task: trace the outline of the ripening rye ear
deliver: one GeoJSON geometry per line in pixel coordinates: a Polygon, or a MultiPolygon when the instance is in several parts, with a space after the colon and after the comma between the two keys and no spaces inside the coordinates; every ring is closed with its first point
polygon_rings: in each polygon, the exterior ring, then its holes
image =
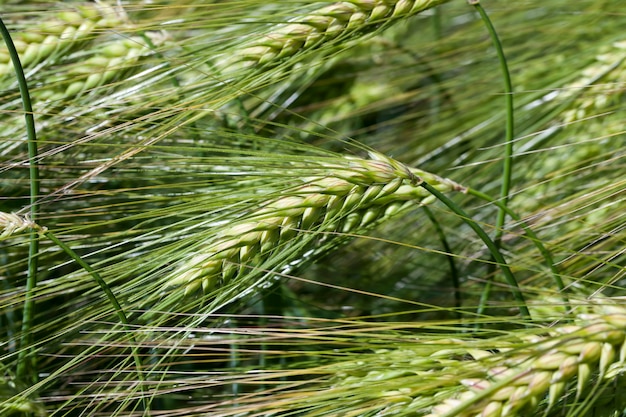
{"type": "MultiPolygon", "coordinates": [[[[390,323],[372,323],[337,321],[338,330],[310,331],[303,336],[308,343],[336,340],[338,347],[346,344],[350,338],[341,328],[340,323],[354,327],[354,351],[347,350],[330,363],[312,364],[305,362],[293,372],[293,378],[303,375],[316,375],[314,389],[307,387],[275,393],[271,402],[263,395],[251,396],[254,411],[270,413],[278,408],[294,414],[310,416],[318,415],[310,408],[335,405],[347,414],[362,415],[362,410],[368,410],[371,415],[392,415],[434,417],[524,417],[538,414],[561,416],[563,409],[574,410],[585,407],[586,400],[592,403],[602,396],[619,395],[620,378],[626,359],[626,310],[618,300],[598,296],[594,301],[578,299],[573,310],[579,312],[571,322],[535,329],[517,329],[495,336],[443,333],[443,329],[460,331],[461,327],[452,328],[456,323],[432,322],[403,323],[410,332],[385,332],[390,323]],[[294,394],[307,392],[306,401],[294,394]]],[[[257,382],[277,383],[275,379],[290,371],[282,369],[257,382]]],[[[555,310],[540,319],[552,320],[555,313],[561,314],[561,310],[548,303],[543,310],[555,310]]],[[[292,343],[299,343],[297,335],[292,343]]]]}
{"type": "MultiPolygon", "coordinates": [[[[47,128],[38,133],[45,135],[59,128],[54,126],[58,119],[82,120],[86,113],[98,113],[99,117],[104,116],[95,109],[108,106],[106,100],[117,101],[112,98],[114,91],[123,91],[127,88],[119,82],[151,67],[146,58],[155,55],[156,49],[163,46],[169,39],[166,31],[147,31],[132,24],[121,7],[113,7],[100,2],[96,4],[78,4],[59,6],[61,10],[43,22],[33,19],[14,23],[24,25],[24,31],[11,34],[30,87],[29,92],[38,123],[45,123],[47,128]],[[82,105],[82,99],[92,103],[99,100],[99,105],[82,105]],[[83,98],[89,94],[95,95],[91,99],[83,98]]],[[[0,87],[14,88],[13,66],[10,61],[6,46],[2,44],[0,48],[0,87]]],[[[23,116],[9,113],[0,127],[0,137],[20,137],[23,132],[23,116]]],[[[8,153],[20,145],[19,141],[0,140],[0,152],[8,153]]]]}

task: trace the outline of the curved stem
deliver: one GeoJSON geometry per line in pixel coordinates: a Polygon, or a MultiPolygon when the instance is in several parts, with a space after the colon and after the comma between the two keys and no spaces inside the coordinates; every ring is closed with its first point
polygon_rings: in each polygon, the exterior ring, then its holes
{"type": "Polygon", "coordinates": [[[530,227],[513,211],[500,201],[492,198],[486,194],[468,187],[467,194],[472,195],[482,200],[493,204],[503,211],[514,220],[518,222],[529,238],[535,245],[542,255],[551,270],[552,277],[562,295],[564,302],[569,303],[569,300],[565,294],[565,285],[551,255],[550,251],[544,246],[542,242],[530,227]]]}
{"type": "Polygon", "coordinates": [[[530,319],[531,316],[522,293],[521,292],[518,283],[500,251],[494,242],[482,228],[463,211],[460,207],[438,190],[426,182],[422,181],[419,185],[427,190],[456,214],[475,232],[488,248],[492,256],[504,275],[504,277],[510,287],[515,300],[519,303],[518,307],[522,316],[530,319]]]}
{"type": "Polygon", "coordinates": [[[498,245],[500,241],[503,233],[502,225],[504,225],[507,212],[503,207],[506,207],[510,196],[511,181],[513,161],[512,162],[514,131],[514,115],[513,88],[506,58],[496,30],[484,9],[478,1],[469,3],[474,6],[480,15],[488,30],[498,56],[504,86],[506,113],[505,150],[503,165],[501,191],[500,195],[503,206],[499,206],[499,211],[496,226],[496,236],[494,240],[498,245]]]}
{"type": "MultiPolygon", "coordinates": [[[[52,232],[43,229],[42,233],[62,250],[86,271],[90,274],[105,294],[108,300],[113,306],[120,321],[129,333],[130,340],[133,345],[131,352],[137,371],[137,375],[141,382],[146,381],[142,372],[142,365],[138,350],[138,345],[133,335],[130,323],[124,311],[110,287],[97,271],[87,263],[75,252],[66,244],[55,236],[52,232]]],[[[145,408],[148,410],[147,398],[143,397],[145,408]]],[[[143,385],[141,389],[143,390],[143,385]]]]}
{"type": "MultiPolygon", "coordinates": [[[[514,116],[513,93],[512,84],[506,58],[496,30],[479,0],[469,0],[468,3],[474,6],[484,23],[489,33],[498,56],[502,77],[504,84],[506,115],[505,140],[505,148],[502,173],[502,182],[501,186],[500,197],[502,204],[497,206],[499,207],[495,228],[494,242],[496,247],[500,248],[507,214],[506,208],[510,197],[510,191],[511,185],[514,126],[514,116]]],[[[483,292],[478,313],[482,313],[486,300],[488,299],[491,288],[491,280],[489,280],[483,292]]]]}
{"type": "MultiPolygon", "coordinates": [[[[426,205],[422,208],[433,225],[447,254],[446,257],[449,265],[454,291],[455,306],[458,310],[461,307],[462,303],[459,275],[454,261],[454,257],[451,255],[452,251],[441,226],[432,212],[426,205]]],[[[457,310],[457,316],[461,317],[460,314],[457,310]]]]}
{"type": "MultiPolygon", "coordinates": [[[[39,195],[39,172],[37,164],[38,150],[33,110],[26,78],[18,54],[9,32],[1,18],[0,19],[0,32],[7,47],[16,75],[24,111],[27,135],[29,173],[30,181],[30,219],[35,223],[38,213],[37,199],[39,195]]],[[[31,337],[30,332],[34,316],[35,302],[33,293],[37,283],[37,278],[39,243],[39,236],[36,230],[31,230],[29,238],[28,272],[27,277],[25,298],[23,312],[19,355],[16,373],[18,379],[24,379],[29,372],[34,382],[37,375],[35,368],[35,362],[34,353],[30,347],[31,337]]]]}

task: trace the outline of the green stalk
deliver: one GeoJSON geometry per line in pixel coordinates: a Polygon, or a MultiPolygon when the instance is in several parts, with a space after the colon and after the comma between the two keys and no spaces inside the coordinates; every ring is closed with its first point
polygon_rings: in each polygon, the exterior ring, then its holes
{"type": "MultiPolygon", "coordinates": [[[[237,369],[240,365],[239,345],[236,341],[238,337],[233,337],[234,342],[229,343],[229,357],[228,364],[230,369],[237,369]]],[[[235,378],[230,386],[232,398],[236,406],[237,402],[237,398],[239,397],[241,388],[239,384],[235,378]]],[[[236,329],[237,327],[237,321],[234,317],[229,320],[229,327],[236,329]]],[[[263,351],[265,351],[265,346],[262,347],[263,351]]]]}
{"type": "MultiPolygon", "coordinates": [[[[503,164],[501,192],[501,200],[506,208],[510,196],[510,192],[513,160],[512,162],[514,131],[514,115],[513,88],[506,58],[504,54],[503,48],[496,31],[486,12],[478,0],[469,0],[479,13],[487,28],[491,37],[498,56],[504,85],[506,113],[505,136],[505,152],[503,164]]],[[[496,225],[496,236],[493,240],[499,244],[503,233],[503,227],[507,213],[501,206],[500,208],[496,225]]]]}
{"type": "Polygon", "coordinates": [[[519,303],[518,307],[522,316],[531,319],[531,316],[522,293],[516,280],[506,261],[501,253],[499,248],[483,229],[473,220],[455,203],[435,188],[423,180],[419,185],[424,188],[432,194],[440,201],[461,218],[479,237],[486,245],[495,261],[500,268],[508,284],[515,299],[519,303]]]}
{"type": "Polygon", "coordinates": [[[485,281],[485,285],[481,294],[476,311],[477,315],[483,315],[485,310],[490,296],[493,278],[493,273],[495,272],[495,268],[490,264],[487,269],[487,273],[486,274],[487,278],[485,281]]]}
{"type": "MultiPolygon", "coordinates": [[[[468,194],[495,205],[506,213],[510,217],[517,222],[524,231],[528,237],[535,245],[550,268],[552,278],[556,284],[562,299],[565,305],[571,304],[566,293],[566,289],[560,273],[554,261],[551,253],[543,244],[543,243],[529,226],[513,211],[500,201],[493,198],[482,192],[469,188],[466,191],[468,194]]],[[[484,290],[480,300],[479,314],[483,311],[486,303],[485,294],[488,292],[484,290]]]]}
{"type": "MultiPolygon", "coordinates": [[[[59,239],[51,232],[46,230],[42,230],[43,234],[54,243],[86,271],[90,274],[103,291],[109,302],[113,305],[115,312],[123,326],[129,333],[130,340],[133,345],[131,352],[137,371],[137,375],[141,382],[146,382],[142,370],[142,365],[138,350],[138,345],[132,333],[133,330],[127,317],[123,309],[109,286],[99,274],[75,252],[69,246],[59,239]]],[[[149,410],[148,398],[142,397],[146,411],[149,410]]],[[[143,384],[141,388],[143,392],[143,384]]]]}
{"type": "MultiPolygon", "coordinates": [[[[109,286],[93,268],[85,262],[68,246],[60,240],[51,232],[34,227],[30,229],[29,240],[29,247],[28,270],[25,301],[24,303],[19,355],[16,375],[17,379],[26,380],[27,371],[31,370],[31,379],[34,383],[37,377],[34,354],[29,346],[31,341],[30,329],[32,325],[35,308],[35,303],[33,293],[37,283],[37,276],[39,244],[39,236],[41,232],[57,245],[91,275],[101,288],[114,308],[118,317],[131,336],[131,341],[135,345],[132,349],[132,355],[136,366],[139,379],[145,381],[144,377],[141,371],[141,362],[139,357],[137,344],[135,340],[127,317],[109,286]]],[[[37,164],[38,152],[33,110],[26,78],[16,49],[9,32],[1,18],[0,19],[0,31],[6,45],[14,67],[24,109],[28,142],[30,189],[30,220],[35,224],[38,217],[38,206],[37,201],[40,191],[39,169],[37,164]]],[[[147,411],[150,403],[143,397],[144,406],[147,411]]]]}
{"type": "MultiPolygon", "coordinates": [[[[447,253],[446,257],[448,262],[454,290],[455,306],[459,310],[462,304],[459,275],[452,254],[451,256],[452,251],[441,225],[428,207],[424,206],[423,209],[425,213],[433,225],[445,251],[447,253]]],[[[460,318],[460,312],[457,311],[456,316],[460,318]]]]}
{"type": "MultiPolygon", "coordinates": [[[[469,4],[474,6],[484,23],[489,33],[497,53],[504,83],[506,113],[505,136],[505,151],[503,163],[501,192],[500,193],[500,198],[503,205],[499,206],[495,229],[494,242],[499,249],[501,243],[507,211],[503,209],[507,207],[510,196],[512,169],[512,165],[514,126],[514,115],[513,90],[507,62],[503,49],[496,30],[479,0],[468,0],[469,4]]],[[[478,313],[482,313],[491,288],[491,280],[488,280],[482,295],[478,313]]]]}
{"type": "MultiPolygon", "coordinates": [[[[38,151],[34,117],[28,86],[18,53],[7,28],[0,17],[0,30],[13,64],[15,71],[23,106],[28,140],[30,195],[30,219],[36,223],[38,211],[37,200],[39,193],[39,172],[37,164],[38,151]]],[[[27,275],[26,290],[23,312],[19,354],[16,375],[18,379],[25,380],[30,365],[32,382],[36,381],[37,376],[34,353],[30,347],[31,337],[30,331],[32,327],[35,305],[33,293],[37,283],[37,278],[39,243],[39,235],[36,230],[31,230],[29,237],[28,271],[27,275]]]]}
{"type": "Polygon", "coordinates": [[[472,195],[482,200],[493,204],[503,211],[520,225],[525,232],[538,249],[551,270],[552,277],[554,280],[562,296],[564,302],[569,303],[569,300],[565,294],[565,285],[551,255],[550,251],[544,246],[542,242],[530,227],[513,211],[509,208],[501,201],[494,199],[486,194],[468,187],[467,194],[472,195]]]}

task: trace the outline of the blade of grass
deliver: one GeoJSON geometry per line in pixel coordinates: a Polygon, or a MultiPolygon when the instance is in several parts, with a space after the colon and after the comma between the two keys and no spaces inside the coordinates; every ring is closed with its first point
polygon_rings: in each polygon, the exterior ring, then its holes
{"type": "MultiPolygon", "coordinates": [[[[489,33],[498,56],[504,84],[505,101],[506,113],[505,147],[502,172],[502,180],[500,196],[503,206],[499,207],[496,223],[494,241],[496,247],[500,247],[503,234],[503,228],[506,218],[507,211],[503,209],[507,206],[510,195],[510,190],[511,186],[514,127],[514,114],[513,91],[510,75],[506,58],[496,30],[491,21],[487,13],[478,0],[468,0],[468,3],[476,9],[484,23],[489,33]]],[[[491,289],[491,278],[486,283],[480,302],[478,312],[480,315],[483,311],[491,289]]],[[[493,274],[487,274],[490,278],[493,274]]]]}
{"type": "Polygon", "coordinates": [[[486,194],[468,187],[467,194],[472,195],[482,200],[486,201],[495,205],[503,211],[514,220],[517,221],[541,253],[551,270],[552,276],[565,302],[569,302],[564,292],[565,290],[565,286],[560,273],[554,262],[550,251],[543,245],[542,241],[526,223],[513,211],[505,205],[502,201],[492,198],[486,194]]]}
{"type": "MultiPolygon", "coordinates": [[[[93,267],[87,263],[75,252],[71,248],[58,238],[51,232],[47,230],[43,230],[43,234],[54,243],[86,271],[90,274],[105,294],[108,300],[113,306],[120,321],[129,333],[130,340],[133,345],[131,349],[131,354],[137,368],[137,376],[141,382],[145,382],[145,377],[142,371],[142,363],[139,355],[137,342],[132,332],[132,328],[127,316],[113,292],[109,286],[93,267]]],[[[150,410],[149,400],[144,396],[141,397],[146,411],[150,410]]],[[[143,392],[143,384],[140,384],[140,388],[143,392]]]]}
{"type": "MultiPolygon", "coordinates": [[[[7,47],[16,74],[23,107],[28,141],[28,152],[30,196],[30,219],[35,223],[38,214],[37,199],[39,195],[39,171],[37,163],[38,154],[36,133],[34,121],[34,115],[27,82],[19,56],[10,34],[2,19],[0,17],[0,32],[7,47]]],[[[25,380],[29,366],[31,370],[30,377],[34,382],[37,377],[34,354],[29,346],[31,337],[30,332],[34,316],[35,304],[33,292],[37,284],[37,278],[39,243],[39,235],[35,229],[30,231],[29,240],[28,269],[25,298],[23,307],[22,330],[17,368],[16,373],[18,378],[25,380]]]]}
{"type": "Polygon", "coordinates": [[[515,300],[519,303],[518,307],[521,315],[526,318],[531,319],[530,313],[526,305],[526,302],[515,277],[510,269],[499,248],[483,229],[467,214],[455,203],[450,199],[426,182],[422,180],[420,185],[436,197],[440,201],[461,218],[478,236],[486,245],[495,261],[501,270],[506,280],[510,287],[515,300]]]}
{"type": "MultiPolygon", "coordinates": [[[[454,289],[455,307],[460,308],[462,304],[461,292],[459,274],[454,261],[454,257],[450,255],[452,251],[445,234],[439,222],[430,209],[424,205],[423,210],[431,222],[442,244],[446,253],[447,253],[446,258],[448,262],[453,285],[454,289]]],[[[456,314],[458,318],[462,317],[458,311],[456,314]]]]}

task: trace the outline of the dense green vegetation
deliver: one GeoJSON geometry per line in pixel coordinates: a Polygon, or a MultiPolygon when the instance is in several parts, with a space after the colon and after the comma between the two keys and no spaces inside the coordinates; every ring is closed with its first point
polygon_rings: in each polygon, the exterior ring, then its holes
{"type": "Polygon", "coordinates": [[[625,252],[625,150],[626,17],[618,0],[484,1],[443,0],[259,1],[158,1],[100,2],[0,1],[0,17],[6,29],[0,54],[0,415],[63,416],[623,416],[622,375],[626,361],[625,252]]]}

